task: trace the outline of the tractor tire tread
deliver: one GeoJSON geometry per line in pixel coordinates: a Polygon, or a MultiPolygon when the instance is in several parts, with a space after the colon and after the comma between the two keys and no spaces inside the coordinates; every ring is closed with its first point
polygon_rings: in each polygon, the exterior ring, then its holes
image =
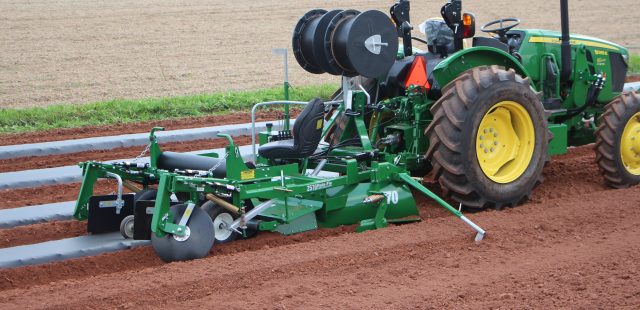
{"type": "MultiPolygon", "coordinates": [[[[507,201],[489,199],[481,194],[472,180],[468,177],[463,164],[463,142],[465,138],[463,130],[464,124],[472,110],[474,102],[482,92],[501,82],[514,82],[524,85],[538,97],[530,86],[530,79],[519,76],[513,69],[506,70],[497,66],[485,66],[474,68],[462,74],[453,81],[443,88],[443,95],[430,109],[435,118],[425,131],[430,145],[425,157],[432,162],[434,179],[438,181],[446,196],[450,196],[467,207],[474,208],[482,208],[489,207],[500,209],[506,206],[514,206],[527,200],[534,188],[543,181],[541,170],[536,176],[536,181],[522,189],[522,193],[507,201]]],[[[546,145],[543,159],[545,166],[550,158],[546,153],[546,145]]],[[[551,133],[547,130],[548,141],[551,137],[551,133]]],[[[546,118],[543,122],[546,126],[546,118]]]]}
{"type": "Polygon", "coordinates": [[[639,184],[640,180],[640,176],[635,176],[628,173],[625,169],[623,165],[619,150],[620,136],[626,125],[627,120],[640,110],[640,95],[633,93],[623,93],[617,97],[605,106],[605,112],[598,119],[599,126],[595,132],[596,140],[594,147],[596,154],[596,162],[603,177],[605,184],[610,187],[619,189],[628,187],[639,184]]]}

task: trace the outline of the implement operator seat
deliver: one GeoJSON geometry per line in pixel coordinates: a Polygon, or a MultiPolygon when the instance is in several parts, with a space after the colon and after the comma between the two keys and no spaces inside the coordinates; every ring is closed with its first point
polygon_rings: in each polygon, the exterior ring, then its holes
{"type": "Polygon", "coordinates": [[[293,139],[270,142],[261,146],[258,150],[258,154],[262,157],[269,159],[298,159],[310,156],[315,152],[320,142],[324,123],[324,102],[319,98],[315,98],[309,102],[300,114],[295,121],[292,131],[293,139]]]}

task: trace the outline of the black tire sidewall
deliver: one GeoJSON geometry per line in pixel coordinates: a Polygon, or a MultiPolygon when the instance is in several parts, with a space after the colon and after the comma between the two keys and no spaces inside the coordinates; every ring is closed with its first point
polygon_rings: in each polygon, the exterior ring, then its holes
{"type": "Polygon", "coordinates": [[[539,100],[531,88],[512,80],[495,82],[479,94],[468,114],[468,119],[463,121],[463,147],[462,151],[465,169],[468,173],[467,177],[480,195],[492,201],[503,202],[514,202],[519,203],[523,194],[530,192],[537,183],[542,172],[547,154],[548,132],[546,117],[539,100]],[[516,180],[507,184],[497,183],[488,178],[481,169],[477,158],[476,139],[480,124],[485,115],[497,104],[504,101],[514,101],[526,109],[532,121],[535,134],[535,142],[534,151],[529,165],[523,174],[516,180]]]}
{"type": "MultiPolygon", "coordinates": [[[[207,201],[201,205],[201,209],[207,213],[211,217],[212,223],[215,221],[216,217],[223,213],[229,214],[234,220],[237,219],[237,215],[232,213],[220,206],[211,201],[207,201]]],[[[235,232],[232,232],[228,238],[224,240],[215,239],[215,243],[220,244],[228,243],[237,239],[239,235],[235,232]]]]}
{"type": "Polygon", "coordinates": [[[148,188],[139,191],[135,193],[134,199],[134,203],[140,200],[155,200],[157,195],[157,189],[152,188],[148,188]]]}

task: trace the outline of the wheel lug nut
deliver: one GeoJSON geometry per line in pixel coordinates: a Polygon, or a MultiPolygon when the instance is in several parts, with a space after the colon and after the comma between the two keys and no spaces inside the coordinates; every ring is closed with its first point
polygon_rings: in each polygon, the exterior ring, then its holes
{"type": "Polygon", "coordinates": [[[480,148],[484,149],[484,144],[482,144],[481,143],[480,148]]]}
{"type": "Polygon", "coordinates": [[[492,152],[494,152],[494,148],[493,147],[489,150],[492,152]]]}
{"type": "Polygon", "coordinates": [[[490,151],[488,149],[484,149],[484,152],[487,153],[490,151]]]}
{"type": "Polygon", "coordinates": [[[493,132],[493,128],[491,128],[490,127],[489,132],[493,132]]]}
{"type": "Polygon", "coordinates": [[[489,132],[487,131],[489,130],[485,129],[483,131],[485,134],[489,132]]]}
{"type": "Polygon", "coordinates": [[[498,141],[494,141],[494,145],[498,146],[497,145],[499,144],[498,141]]]}

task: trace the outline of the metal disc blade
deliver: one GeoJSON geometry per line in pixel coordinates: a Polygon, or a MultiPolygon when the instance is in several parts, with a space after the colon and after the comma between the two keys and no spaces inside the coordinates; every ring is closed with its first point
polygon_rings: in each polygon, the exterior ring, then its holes
{"type": "MultiPolygon", "coordinates": [[[[187,224],[189,231],[189,237],[185,241],[180,241],[172,235],[168,234],[163,237],[157,237],[153,232],[151,242],[155,252],[165,262],[181,261],[202,258],[207,256],[214,243],[214,228],[211,218],[203,211],[199,207],[195,207],[187,224]]],[[[173,215],[174,223],[178,223],[186,209],[186,205],[182,204],[172,207],[170,211],[173,215]]]]}

